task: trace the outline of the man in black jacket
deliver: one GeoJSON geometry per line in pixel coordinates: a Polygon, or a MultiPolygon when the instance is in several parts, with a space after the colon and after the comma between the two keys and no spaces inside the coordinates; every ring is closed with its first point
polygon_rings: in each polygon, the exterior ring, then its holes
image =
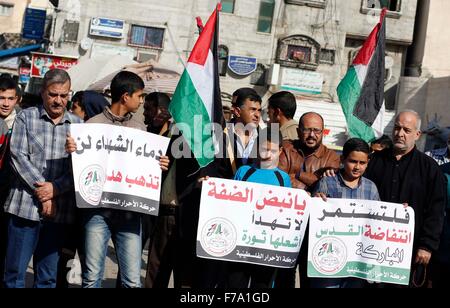
{"type": "MultiPolygon", "coordinates": [[[[427,266],[433,252],[437,251],[444,220],[444,212],[446,199],[445,180],[442,172],[434,160],[417,150],[415,144],[421,134],[420,129],[421,123],[420,116],[414,111],[407,110],[399,113],[395,120],[395,124],[393,132],[393,147],[374,154],[364,175],[376,184],[382,201],[398,203],[406,203],[415,210],[415,233],[412,265],[414,269],[417,265],[427,266]]],[[[415,279],[413,274],[410,279],[415,279]]]]}

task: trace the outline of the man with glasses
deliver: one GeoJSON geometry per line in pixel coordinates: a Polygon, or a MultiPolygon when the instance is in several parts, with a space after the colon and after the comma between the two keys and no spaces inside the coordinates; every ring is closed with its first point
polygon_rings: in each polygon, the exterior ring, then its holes
{"type": "MultiPolygon", "coordinates": [[[[336,152],[327,148],[322,142],[323,138],[324,122],[322,116],[314,112],[309,112],[302,115],[299,121],[298,134],[299,140],[283,142],[284,152],[280,155],[279,168],[285,171],[290,175],[292,187],[304,189],[310,192],[318,181],[323,173],[329,169],[338,169],[340,165],[340,159],[336,152]]],[[[309,281],[306,274],[308,236],[306,233],[300,252],[297,264],[301,263],[300,278],[300,287],[309,287],[309,281]]],[[[295,287],[295,273],[296,267],[292,269],[280,270],[274,287],[295,287]]]]}
{"type": "Polygon", "coordinates": [[[73,180],[71,172],[71,163],[69,155],[65,149],[66,137],[70,130],[70,124],[83,122],[79,118],[66,111],[71,84],[69,75],[63,70],[56,69],[46,72],[43,81],[43,88],[41,93],[43,104],[36,107],[31,107],[20,112],[16,118],[10,144],[11,160],[14,175],[11,181],[11,190],[5,203],[5,211],[7,215],[8,234],[4,278],[4,285],[8,288],[19,288],[25,286],[25,278],[28,264],[33,256],[35,278],[34,287],[50,288],[55,287],[56,281],[57,265],[63,242],[66,225],[74,222],[75,201],[73,191],[73,180]]]}
{"type": "Polygon", "coordinates": [[[283,147],[285,150],[280,157],[280,169],[287,171],[291,178],[292,186],[310,191],[321,176],[327,169],[335,169],[339,168],[340,160],[336,152],[327,148],[322,142],[323,138],[324,122],[322,116],[314,112],[309,112],[302,115],[299,122],[298,133],[299,140],[295,141],[285,141],[283,147]]]}

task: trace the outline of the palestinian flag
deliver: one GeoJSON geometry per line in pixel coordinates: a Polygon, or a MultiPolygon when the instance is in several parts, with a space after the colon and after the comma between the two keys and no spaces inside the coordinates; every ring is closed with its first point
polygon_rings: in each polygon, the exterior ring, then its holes
{"type": "Polygon", "coordinates": [[[218,42],[218,36],[219,12],[221,8],[219,3],[216,10],[213,12],[205,26],[202,30],[189,58],[186,68],[179,81],[170,105],[169,110],[174,119],[177,126],[181,131],[196,159],[200,167],[204,167],[214,160],[214,151],[213,133],[203,132],[205,126],[214,122],[219,123],[223,125],[223,114],[219,83],[217,46],[218,42]]]}
{"type": "Polygon", "coordinates": [[[386,30],[385,19],[386,9],[382,9],[380,21],[373,30],[357,55],[347,73],[338,86],[337,91],[342,108],[345,115],[350,136],[353,137],[358,137],[368,142],[375,140],[383,135],[384,94],[385,66],[385,44],[386,30]]]}

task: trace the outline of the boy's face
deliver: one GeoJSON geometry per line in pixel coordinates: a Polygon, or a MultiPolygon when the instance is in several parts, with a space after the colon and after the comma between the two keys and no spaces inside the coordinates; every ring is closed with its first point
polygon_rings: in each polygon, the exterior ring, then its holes
{"type": "Polygon", "coordinates": [[[125,93],[123,97],[126,106],[129,112],[133,112],[133,113],[137,112],[141,104],[143,104],[145,95],[142,89],[138,90],[131,94],[125,93]]]}
{"type": "Polygon", "coordinates": [[[273,169],[277,167],[279,161],[279,157],[281,153],[281,148],[280,148],[278,143],[273,143],[268,141],[264,141],[261,145],[260,150],[259,157],[260,155],[261,168],[264,169],[273,169]]]}
{"type": "Polygon", "coordinates": [[[79,118],[84,119],[86,115],[85,110],[84,111],[78,103],[79,102],[74,102],[71,110],[73,114],[77,115],[79,118]]]}
{"type": "Polygon", "coordinates": [[[12,112],[13,111],[15,106],[18,101],[18,97],[15,89],[7,89],[4,91],[0,91],[0,116],[1,118],[5,118],[9,116],[12,112]]]}
{"type": "Polygon", "coordinates": [[[345,175],[351,180],[355,180],[361,177],[364,173],[367,167],[369,159],[368,158],[368,154],[358,151],[353,151],[345,158],[342,157],[341,161],[343,163],[345,175]]]}

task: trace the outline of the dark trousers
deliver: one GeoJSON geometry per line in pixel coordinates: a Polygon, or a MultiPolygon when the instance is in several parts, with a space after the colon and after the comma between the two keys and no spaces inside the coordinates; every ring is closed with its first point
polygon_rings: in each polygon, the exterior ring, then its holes
{"type": "MultiPolygon", "coordinates": [[[[3,205],[0,211],[0,277],[3,277],[5,266],[4,268],[5,262],[6,251],[7,245],[7,217],[3,210],[3,205]]],[[[2,282],[0,284],[0,288],[4,286],[2,282]]]]}
{"type": "Polygon", "coordinates": [[[262,288],[272,288],[274,284],[275,274],[277,269],[272,267],[265,266],[253,264],[242,263],[232,262],[228,262],[227,272],[228,270],[227,288],[251,288],[255,289],[262,288]]]}
{"type": "Polygon", "coordinates": [[[145,288],[167,288],[169,283],[170,277],[173,270],[174,276],[174,288],[180,288],[181,286],[180,276],[181,262],[177,253],[177,247],[179,247],[178,215],[179,213],[178,208],[174,206],[160,205],[160,214],[157,218],[156,226],[150,242],[145,283],[145,288]]]}
{"type": "Polygon", "coordinates": [[[183,287],[202,288],[210,288],[223,287],[226,279],[226,266],[228,262],[201,258],[196,256],[197,238],[196,239],[199,216],[199,211],[198,207],[200,198],[200,193],[191,193],[185,202],[180,207],[180,244],[177,248],[177,253],[183,262],[180,267],[181,275],[181,284],[183,287]]]}
{"type": "Polygon", "coordinates": [[[6,288],[21,288],[25,287],[25,279],[28,265],[33,255],[34,281],[34,287],[39,288],[56,288],[57,265],[64,239],[64,225],[51,222],[43,221],[38,222],[25,219],[12,215],[8,215],[8,237],[5,266],[4,283],[6,288]]]}
{"type": "Polygon", "coordinates": [[[76,280],[74,276],[76,273],[75,269],[77,265],[75,260],[76,252],[78,252],[80,258],[82,257],[83,237],[83,229],[81,223],[81,213],[77,208],[76,213],[76,220],[75,224],[65,225],[65,232],[66,236],[58,263],[57,276],[57,281],[56,288],[69,288],[69,280],[76,280]],[[73,275],[70,278],[69,275],[73,275]]]}
{"type": "MultiPolygon", "coordinates": [[[[0,288],[4,287],[3,286],[3,279],[6,253],[7,243],[7,215],[4,211],[4,206],[7,196],[9,193],[9,188],[5,181],[0,183],[0,242],[0,288]]],[[[4,177],[6,175],[0,172],[0,177],[4,177]]]]}
{"type": "Polygon", "coordinates": [[[296,282],[296,271],[298,266],[300,282],[300,288],[310,288],[310,278],[307,277],[307,261],[308,253],[307,255],[308,247],[308,237],[309,227],[307,227],[298,258],[297,259],[296,265],[294,268],[284,269],[279,269],[277,274],[275,284],[275,288],[295,288],[296,282]]]}

